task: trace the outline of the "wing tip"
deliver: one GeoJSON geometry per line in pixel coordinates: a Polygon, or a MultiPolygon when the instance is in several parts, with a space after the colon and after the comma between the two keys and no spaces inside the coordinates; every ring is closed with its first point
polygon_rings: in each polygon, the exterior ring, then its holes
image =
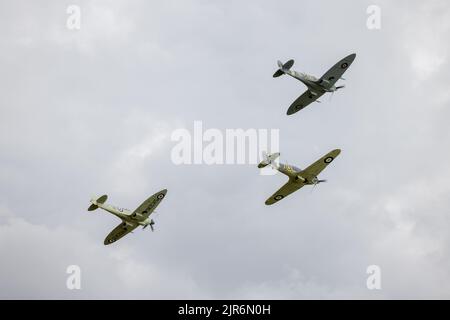
{"type": "Polygon", "coordinates": [[[341,153],[341,149],[337,148],[337,149],[332,150],[326,155],[330,155],[334,158],[335,158],[341,153]]]}
{"type": "Polygon", "coordinates": [[[265,201],[265,205],[272,205],[278,202],[284,198],[284,197],[283,195],[281,199],[274,199],[276,198],[272,196],[265,201]]]}
{"type": "Polygon", "coordinates": [[[356,57],[356,53],[353,53],[349,55],[344,59],[348,59],[351,60],[352,63],[353,61],[356,57]]]}
{"type": "Polygon", "coordinates": [[[152,195],[152,196],[156,196],[163,195],[163,197],[166,196],[166,195],[168,191],[167,189],[163,189],[159,191],[152,195]]]}
{"type": "Polygon", "coordinates": [[[300,108],[296,109],[295,107],[291,107],[287,110],[286,114],[288,115],[292,115],[299,111],[300,110],[302,109],[300,108]]]}

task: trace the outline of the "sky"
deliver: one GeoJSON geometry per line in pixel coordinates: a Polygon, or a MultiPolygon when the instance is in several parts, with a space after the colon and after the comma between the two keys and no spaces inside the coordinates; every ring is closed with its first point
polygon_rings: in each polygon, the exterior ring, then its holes
{"type": "Polygon", "coordinates": [[[212,1],[198,0],[176,1],[0,1],[0,299],[450,299],[450,185],[449,72],[450,4],[445,0],[426,1],[212,1]],[[334,148],[342,149],[341,155],[319,176],[329,182],[303,189],[270,207],[263,202],[287,180],[284,175],[261,176],[254,164],[206,165],[173,164],[171,134],[180,128],[193,132],[194,121],[201,121],[205,129],[279,129],[281,160],[303,168],[334,148]],[[305,85],[289,77],[272,78],[278,60],[295,59],[293,69],[320,77],[333,64],[350,53],[358,55],[344,76],[346,88],[290,117],[285,114],[290,104],[305,90],[305,85]],[[156,231],[138,229],[113,245],[103,246],[103,239],[120,221],[102,210],[87,212],[90,197],[107,193],[110,203],[133,210],[150,195],[167,187],[167,195],[153,215],[156,231]],[[81,271],[81,289],[69,290],[66,285],[69,265],[78,265],[81,271]],[[381,289],[367,289],[367,267],[377,265],[381,273],[381,289]],[[380,29],[367,28],[367,9],[371,4],[380,7],[380,29]],[[80,30],[67,28],[68,6],[80,7],[80,30]]]}

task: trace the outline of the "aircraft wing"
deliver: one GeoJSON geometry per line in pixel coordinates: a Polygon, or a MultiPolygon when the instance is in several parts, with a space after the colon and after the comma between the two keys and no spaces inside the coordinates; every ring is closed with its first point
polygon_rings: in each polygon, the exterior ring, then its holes
{"type": "Polygon", "coordinates": [[[315,101],[325,93],[315,93],[315,95],[312,94],[310,90],[307,90],[299,97],[292,103],[287,112],[287,115],[291,115],[301,110],[307,106],[311,103],[315,101]]]}
{"type": "Polygon", "coordinates": [[[167,192],[167,188],[156,193],[143,202],[133,213],[138,213],[146,217],[147,218],[154,210],[159,204],[165,196],[167,192]]]}
{"type": "Polygon", "coordinates": [[[347,69],[352,63],[354,60],[356,56],[356,54],[351,54],[338,62],[323,75],[323,76],[319,79],[329,81],[330,85],[334,85],[342,76],[347,69]]]}
{"type": "Polygon", "coordinates": [[[309,166],[300,173],[301,176],[305,178],[314,177],[318,177],[319,173],[323,171],[334,159],[336,157],[340,154],[341,150],[340,149],[336,149],[332,151],[331,151],[309,166]]]}
{"type": "Polygon", "coordinates": [[[285,197],[298,190],[302,187],[304,186],[304,184],[300,182],[293,182],[291,179],[285,184],[277,191],[270,197],[266,200],[265,204],[267,205],[271,205],[281,200],[285,197]]]}
{"type": "Polygon", "coordinates": [[[125,225],[124,227],[124,222],[122,222],[122,223],[112,230],[105,239],[104,241],[104,245],[107,245],[113,243],[118,240],[125,236],[127,234],[135,229],[138,225],[134,225],[130,226],[131,225],[125,225]]]}

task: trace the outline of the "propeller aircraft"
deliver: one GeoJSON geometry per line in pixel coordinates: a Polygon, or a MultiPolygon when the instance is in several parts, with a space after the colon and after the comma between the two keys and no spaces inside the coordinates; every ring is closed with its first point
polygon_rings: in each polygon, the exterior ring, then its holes
{"type": "Polygon", "coordinates": [[[286,175],[289,177],[288,182],[282,186],[282,187],[266,200],[265,205],[271,205],[277,202],[306,185],[311,185],[315,186],[320,183],[326,182],[326,180],[320,180],[317,176],[340,154],[341,150],[339,148],[331,151],[303,170],[294,166],[286,164],[278,164],[274,161],[280,156],[280,153],[266,154],[263,155],[263,160],[258,164],[258,168],[263,168],[269,165],[273,168],[286,175]]]}
{"type": "Polygon", "coordinates": [[[87,210],[92,211],[100,208],[118,217],[122,222],[108,234],[104,241],[104,245],[108,245],[118,240],[141,225],[144,229],[149,226],[153,232],[155,222],[149,218],[150,215],[159,204],[165,196],[167,192],[167,188],[156,193],[143,202],[137,209],[132,212],[130,210],[106,204],[105,203],[108,197],[106,194],[100,197],[91,199],[91,204],[87,210]]]}
{"type": "Polygon", "coordinates": [[[298,98],[290,106],[287,111],[287,115],[291,115],[301,110],[314,101],[320,102],[318,99],[324,94],[328,92],[334,93],[336,91],[345,87],[344,85],[339,86],[335,86],[335,83],[340,79],[345,80],[342,76],[347,69],[352,64],[357,54],[351,54],[338,62],[321,77],[319,79],[314,76],[299,72],[290,70],[294,63],[294,60],[290,60],[283,64],[280,60],[278,64],[279,69],[273,74],[273,77],[279,77],[285,74],[289,75],[305,84],[308,89],[298,98]]]}

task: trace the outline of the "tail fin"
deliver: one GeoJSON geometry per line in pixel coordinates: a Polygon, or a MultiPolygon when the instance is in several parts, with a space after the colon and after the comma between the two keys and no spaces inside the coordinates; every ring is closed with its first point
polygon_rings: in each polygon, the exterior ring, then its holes
{"type": "Polygon", "coordinates": [[[91,204],[88,208],[87,210],[90,211],[96,210],[98,208],[98,204],[102,204],[105,203],[108,197],[107,195],[102,195],[96,199],[94,198],[90,200],[91,204]]]}
{"type": "Polygon", "coordinates": [[[278,77],[282,75],[293,66],[294,62],[295,61],[291,59],[284,64],[280,61],[277,61],[278,66],[279,68],[273,75],[273,77],[278,77]]]}
{"type": "Polygon", "coordinates": [[[280,156],[280,154],[279,152],[271,154],[267,154],[266,152],[263,152],[263,160],[258,164],[258,168],[263,168],[267,166],[268,165],[272,165],[275,160],[280,156]]]}

